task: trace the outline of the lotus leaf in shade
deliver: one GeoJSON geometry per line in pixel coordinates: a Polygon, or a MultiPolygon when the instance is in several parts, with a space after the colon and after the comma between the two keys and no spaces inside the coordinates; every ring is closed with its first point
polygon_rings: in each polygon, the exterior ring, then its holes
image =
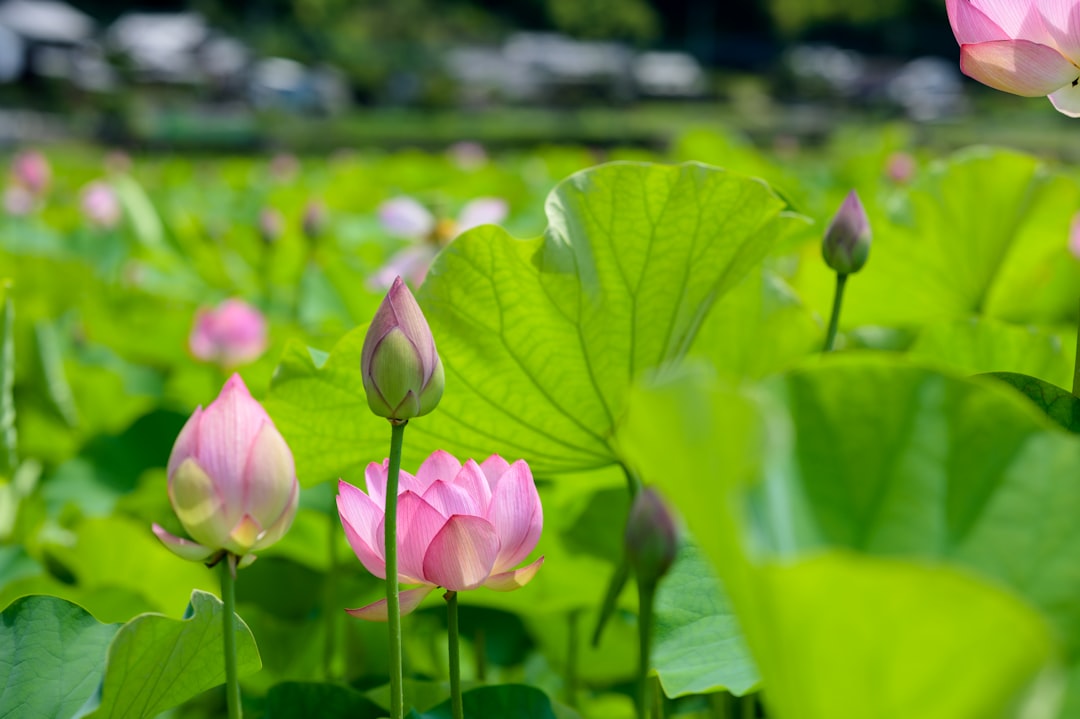
{"type": "MultiPolygon", "coordinates": [[[[398,571],[400,583],[421,585],[400,593],[402,615],[412,612],[436,586],[457,592],[485,587],[499,591],[510,591],[528,584],[543,563],[543,556],[523,567],[514,569],[535,549],[544,523],[541,504],[529,467],[522,459],[511,464],[496,454],[479,464],[470,459],[463,464],[445,451],[436,451],[422,463],[415,475],[400,471],[398,502],[398,571]]],[[[383,538],[388,462],[370,464],[365,471],[367,493],[341,480],[336,504],[348,541],[364,566],[377,577],[386,578],[383,538]]],[[[385,599],[361,608],[346,610],[356,618],[385,622],[387,615],[385,599]]]]}
{"type": "Polygon", "coordinates": [[[823,257],[827,265],[839,274],[847,275],[859,271],[864,265],[868,257],[871,240],[871,232],[868,218],[856,191],[852,190],[848,194],[830,223],[825,233],[822,248],[823,257]]]}
{"type": "Polygon", "coordinates": [[[258,309],[239,299],[227,299],[213,309],[200,309],[197,313],[189,341],[189,348],[193,356],[203,361],[216,362],[227,368],[235,367],[252,362],[262,356],[267,344],[267,322],[258,309]]]}
{"type": "Polygon", "coordinates": [[[239,375],[234,374],[225,384],[219,396],[207,408],[198,407],[178,435],[168,462],[168,490],[171,504],[191,540],[174,536],[155,523],[152,530],[171,551],[186,559],[204,561],[223,550],[252,561],[251,553],[272,545],[284,535],[291,525],[297,509],[299,489],[291,451],[263,408],[251,395],[239,375]]]}
{"type": "Polygon", "coordinates": [[[962,72],[982,83],[999,90],[1027,97],[1047,96],[1059,112],[1074,117],[1080,116],[1080,11],[1076,2],[1061,0],[947,0],[946,5],[951,26],[961,49],[960,64],[962,72]]]}
{"type": "Polygon", "coordinates": [[[361,372],[368,403],[373,413],[396,423],[429,413],[436,407],[443,393],[444,371],[431,331],[420,307],[404,282],[397,277],[379,307],[365,336],[361,358],[361,372]]]}

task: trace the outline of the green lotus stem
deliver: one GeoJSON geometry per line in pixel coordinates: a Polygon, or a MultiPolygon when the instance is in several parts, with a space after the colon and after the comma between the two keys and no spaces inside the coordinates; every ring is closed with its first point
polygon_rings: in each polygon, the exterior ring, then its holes
{"type": "MultiPolygon", "coordinates": [[[[1078,324],[1078,331],[1076,345],[1076,356],[1074,362],[1074,371],[1072,389],[1072,394],[1077,397],[1080,397],[1080,324],[1078,324]]],[[[1078,318],[1078,323],[1080,323],[1080,318],[1078,318]]]]}
{"type": "Polygon", "coordinates": [[[748,694],[743,696],[740,701],[741,707],[741,713],[742,719],[754,719],[756,716],[756,695],[752,694],[748,694]]]}
{"type": "Polygon", "coordinates": [[[242,719],[241,697],[238,679],[237,662],[235,600],[235,576],[238,557],[229,552],[222,563],[222,600],[224,605],[223,620],[225,670],[226,676],[226,694],[229,719],[242,719]]]}
{"type": "Polygon", "coordinates": [[[650,684],[649,679],[652,631],[653,627],[653,603],[657,584],[639,581],[638,586],[639,612],[638,630],[639,640],[639,664],[637,678],[637,699],[636,704],[638,719],[648,719],[648,712],[650,705],[650,684]]]}
{"type": "Polygon", "coordinates": [[[443,596],[447,604],[448,618],[448,648],[452,715],[453,719],[464,719],[460,675],[460,654],[457,592],[448,590],[443,596]]]}
{"type": "Polygon", "coordinates": [[[385,503],[385,521],[384,526],[387,610],[388,614],[391,705],[391,719],[404,719],[402,644],[397,551],[397,500],[403,438],[407,421],[391,422],[392,429],[385,503]]]}
{"type": "Polygon", "coordinates": [[[837,273],[837,279],[832,310],[823,352],[828,352],[832,351],[836,336],[841,309],[844,290],[848,276],[847,274],[837,273]]]}

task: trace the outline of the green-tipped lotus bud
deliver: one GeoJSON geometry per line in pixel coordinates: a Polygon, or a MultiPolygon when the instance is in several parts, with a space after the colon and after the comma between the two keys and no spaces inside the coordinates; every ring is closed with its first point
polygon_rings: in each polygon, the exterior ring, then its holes
{"type": "Polygon", "coordinates": [[[654,584],[669,571],[675,559],[678,542],[677,531],[672,513],[660,495],[653,488],[644,488],[637,495],[631,508],[626,527],[625,542],[628,560],[640,583],[644,585],[654,584]]]}
{"type": "Polygon", "coordinates": [[[419,306],[403,281],[397,277],[375,315],[365,338],[361,361],[363,381],[370,409],[377,415],[395,422],[402,422],[431,412],[441,399],[444,385],[444,371],[428,324],[419,306]]]}
{"type": "Polygon", "coordinates": [[[827,265],[838,273],[845,275],[859,271],[867,261],[871,242],[871,231],[868,218],[856,191],[852,190],[845,199],[825,232],[822,248],[823,257],[827,265]]]}

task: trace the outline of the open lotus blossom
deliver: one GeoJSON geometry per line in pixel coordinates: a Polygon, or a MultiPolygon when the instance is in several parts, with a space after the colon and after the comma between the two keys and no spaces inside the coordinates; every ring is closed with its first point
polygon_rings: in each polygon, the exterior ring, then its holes
{"type": "Polygon", "coordinates": [[[200,360],[218,363],[225,367],[234,367],[254,361],[265,351],[267,343],[267,326],[265,318],[258,309],[239,299],[227,299],[213,309],[201,309],[197,312],[194,325],[189,339],[189,347],[192,354],[200,360]]]}
{"type": "Polygon", "coordinates": [[[947,10],[954,34],[961,48],[961,71],[982,83],[999,90],[1027,97],[1047,96],[1059,112],[1074,117],[1080,116],[1080,13],[1075,2],[1060,0],[947,0],[947,10]]]}
{"type": "Polygon", "coordinates": [[[194,541],[174,536],[155,523],[152,530],[170,550],[184,558],[203,562],[222,549],[245,559],[242,564],[254,560],[249,554],[277,542],[291,526],[298,506],[299,488],[291,451],[262,406],[251,396],[239,375],[234,374],[226,383],[217,399],[204,409],[199,407],[181,430],[168,461],[168,489],[171,504],[185,529],[194,541]]]}
{"type": "MultiPolygon", "coordinates": [[[[544,561],[542,556],[524,567],[513,569],[533,551],[541,533],[543,521],[540,500],[528,465],[522,459],[511,464],[496,454],[478,464],[472,459],[463,464],[445,451],[436,451],[423,462],[415,475],[400,471],[398,502],[398,566],[400,583],[422,585],[400,593],[401,615],[409,614],[436,586],[457,592],[483,586],[499,591],[512,591],[530,582],[544,561]]],[[[388,462],[370,464],[365,471],[367,493],[341,480],[336,504],[348,541],[364,566],[375,576],[385,579],[384,536],[385,493],[387,484],[388,462]]],[[[378,622],[388,619],[385,599],[361,608],[346,610],[354,616],[378,622]]]]}
{"type": "Polygon", "coordinates": [[[118,197],[114,189],[107,182],[99,180],[90,183],[84,187],[81,193],[81,208],[84,215],[93,225],[105,229],[111,229],[116,227],[122,216],[122,208],[118,197]]]}
{"type": "Polygon", "coordinates": [[[373,275],[369,283],[373,290],[387,290],[397,276],[401,276],[416,286],[424,280],[431,263],[441,248],[449,244],[458,235],[479,225],[500,223],[506,216],[509,209],[505,200],[493,197],[478,198],[465,205],[456,221],[449,218],[437,218],[430,210],[413,198],[402,196],[384,202],[378,209],[379,220],[385,230],[393,236],[413,240],[414,244],[393,255],[387,263],[373,275]]]}

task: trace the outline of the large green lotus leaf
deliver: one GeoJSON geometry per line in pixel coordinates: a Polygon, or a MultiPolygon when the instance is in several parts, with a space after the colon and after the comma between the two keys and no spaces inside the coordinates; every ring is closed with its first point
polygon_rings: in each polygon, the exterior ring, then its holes
{"type": "Polygon", "coordinates": [[[266,697],[266,719],[299,719],[307,717],[318,717],[322,719],[379,719],[385,716],[385,710],[361,693],[346,686],[319,683],[285,682],[272,687],[266,697]]]}
{"type": "Polygon", "coordinates": [[[843,318],[845,327],[866,324],[911,325],[941,319],[963,318],[977,313],[1015,321],[1053,321],[1073,313],[1080,286],[1077,264],[1067,251],[1068,226],[1074,209],[1080,205],[1080,188],[1070,179],[1049,173],[1036,158],[1009,151],[980,148],[964,150],[919,176],[909,195],[911,219],[904,223],[875,222],[874,243],[868,264],[848,286],[843,318]]]}
{"type": "MultiPolygon", "coordinates": [[[[405,445],[406,467],[439,446],[465,456],[486,456],[492,452],[528,459],[535,472],[579,471],[617,462],[610,440],[631,382],[638,373],[684,356],[713,304],[759,263],[774,241],[793,221],[783,213],[784,204],[762,183],[702,165],[659,166],[617,162],[574,175],[555,189],[546,203],[549,227],[542,239],[516,240],[497,227],[480,227],[460,237],[438,258],[418,297],[431,325],[446,371],[446,392],[436,412],[411,422],[405,445]]],[[[272,385],[269,409],[296,454],[300,475],[308,483],[331,479],[345,469],[385,457],[389,430],[367,410],[358,369],[362,334],[356,330],[341,341],[326,361],[295,346],[287,350],[272,385]]]]}
{"type": "Polygon", "coordinates": [[[723,689],[740,696],[758,685],[759,676],[730,604],[711,566],[693,542],[685,541],[681,545],[675,564],[662,581],[656,598],[654,640],[651,662],[657,672],[665,694],[670,697],[717,691],[723,689]]]}
{"type": "Polygon", "coordinates": [[[82,608],[65,600],[49,596],[27,596],[17,600],[0,613],[0,644],[3,648],[3,659],[0,663],[0,717],[7,719],[66,719],[74,714],[94,692],[100,682],[104,670],[103,661],[109,644],[120,627],[116,624],[101,624],[82,608]]]}
{"type": "Polygon", "coordinates": [[[1072,381],[1072,340],[1046,329],[1013,325],[987,318],[970,318],[932,324],[921,329],[910,351],[910,356],[917,360],[940,364],[966,374],[973,374],[1004,371],[1029,375],[1063,387],[1072,381]]]}
{"type": "Polygon", "coordinates": [[[995,588],[921,561],[946,562],[980,572],[1039,608],[1072,652],[1079,574],[1070,566],[1080,535],[1070,520],[1077,510],[1076,484],[1060,481],[1080,459],[1080,443],[1055,429],[1021,398],[985,382],[960,379],[883,358],[846,357],[779,378],[757,403],[722,387],[702,372],[667,379],[663,388],[639,391],[619,438],[646,481],[655,481],[674,502],[721,575],[773,703],[788,716],[904,716],[923,691],[937,691],[947,711],[933,716],[989,716],[976,684],[950,680],[956,664],[1002,690],[992,706],[1003,707],[1020,696],[1054,651],[1041,617],[995,588]],[[972,651],[981,636],[996,633],[1001,621],[1017,621],[1026,639],[1000,651],[972,651]],[[899,682],[887,692],[879,680],[848,681],[854,656],[899,682]],[[936,627],[916,650],[893,641],[892,632],[919,632],[920,622],[931,619],[936,627]],[[829,696],[848,695],[854,713],[831,713],[829,696]],[[833,554],[821,561],[809,559],[829,545],[851,548],[864,554],[833,554]],[[814,697],[822,703],[813,715],[797,708],[814,697]],[[858,635],[834,631],[841,624],[866,627],[858,635]],[[805,650],[814,654],[800,662],[787,659],[805,650]],[[763,478],[748,491],[741,488],[754,477],[763,478]]]}
{"type": "MultiPolygon", "coordinates": [[[[104,679],[98,694],[89,701],[78,716],[90,719],[143,719],[155,716],[225,682],[225,668],[223,652],[223,603],[211,594],[196,590],[183,620],[176,620],[157,614],[142,614],[123,626],[109,647],[104,679]]],[[[237,672],[241,676],[255,672],[262,666],[251,631],[238,617],[236,622],[237,672]]]]}
{"type": "Polygon", "coordinates": [[[1030,400],[1053,421],[1057,423],[1070,432],[1080,433],[1080,400],[1068,390],[1032,376],[1010,372],[996,372],[988,375],[1014,388],[1030,400]]]}

